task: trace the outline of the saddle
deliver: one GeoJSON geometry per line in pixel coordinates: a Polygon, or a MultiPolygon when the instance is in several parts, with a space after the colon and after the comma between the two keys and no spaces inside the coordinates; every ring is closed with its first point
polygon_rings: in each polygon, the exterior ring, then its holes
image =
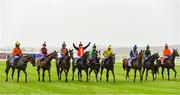
{"type": "Polygon", "coordinates": [[[169,58],[161,57],[160,60],[161,60],[161,64],[165,64],[169,58]]]}

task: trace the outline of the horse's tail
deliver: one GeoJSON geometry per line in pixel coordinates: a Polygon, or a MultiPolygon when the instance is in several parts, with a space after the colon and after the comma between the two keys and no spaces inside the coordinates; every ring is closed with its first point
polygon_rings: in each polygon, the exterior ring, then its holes
{"type": "Polygon", "coordinates": [[[123,59],[123,69],[126,70],[125,65],[125,63],[126,59],[123,59]]]}

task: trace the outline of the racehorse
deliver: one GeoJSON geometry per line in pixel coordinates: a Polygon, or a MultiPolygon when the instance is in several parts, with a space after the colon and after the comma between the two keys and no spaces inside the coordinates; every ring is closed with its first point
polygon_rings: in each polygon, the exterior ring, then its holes
{"type": "Polygon", "coordinates": [[[115,58],[115,54],[110,55],[106,60],[106,58],[102,59],[101,64],[100,68],[101,66],[101,71],[100,82],[102,80],[102,76],[104,68],[107,70],[106,75],[106,80],[108,83],[109,75],[109,71],[111,71],[113,76],[113,78],[115,83],[115,77],[114,70],[115,58]]]}
{"type": "Polygon", "coordinates": [[[61,75],[62,71],[64,71],[66,78],[65,79],[66,83],[68,81],[67,77],[68,79],[68,74],[70,67],[70,60],[73,59],[74,59],[73,53],[73,49],[71,50],[69,50],[67,55],[65,57],[61,62],[62,63],[58,63],[61,61],[58,61],[62,59],[57,60],[57,65],[56,63],[57,71],[58,79],[61,80],[61,75]]]}
{"type": "Polygon", "coordinates": [[[178,55],[179,57],[179,54],[177,50],[178,49],[173,49],[173,51],[171,55],[169,57],[165,62],[161,63],[161,60],[157,60],[156,64],[157,68],[155,72],[157,73],[158,72],[158,68],[161,67],[162,69],[162,77],[164,80],[164,69],[167,68],[168,76],[168,80],[170,80],[170,76],[169,78],[170,74],[169,70],[172,69],[174,71],[175,75],[174,74],[174,79],[176,79],[176,76],[177,72],[175,68],[175,59],[178,55]]]}
{"type": "Polygon", "coordinates": [[[94,71],[96,78],[97,83],[98,81],[98,73],[100,69],[100,58],[98,57],[98,53],[100,56],[100,51],[98,52],[96,52],[96,56],[88,61],[88,68],[90,68],[89,74],[89,78],[90,78],[91,72],[94,71]]]}
{"type": "Polygon", "coordinates": [[[152,71],[152,75],[153,81],[155,80],[154,76],[155,72],[155,63],[154,65],[155,60],[158,60],[159,56],[159,55],[160,54],[156,53],[154,54],[147,60],[143,62],[143,69],[142,74],[142,78],[143,80],[143,75],[146,68],[146,76],[145,80],[147,80],[148,72],[150,69],[152,71]]]}
{"type": "Polygon", "coordinates": [[[46,70],[48,70],[49,76],[49,82],[51,82],[51,76],[50,72],[51,64],[52,59],[57,59],[58,55],[57,56],[57,51],[55,51],[53,52],[49,54],[48,54],[46,58],[40,59],[37,61],[37,65],[38,77],[39,82],[40,80],[40,69],[44,70],[43,71],[42,76],[42,81],[44,81],[45,73],[46,70]]]}
{"type": "Polygon", "coordinates": [[[11,57],[9,56],[7,57],[6,66],[5,72],[6,74],[6,83],[8,80],[8,73],[11,67],[12,69],[12,78],[13,80],[14,73],[16,68],[18,71],[17,83],[18,82],[19,82],[20,73],[21,69],[24,73],[25,75],[25,82],[27,82],[27,74],[26,70],[27,64],[30,60],[30,62],[34,67],[35,65],[35,59],[34,55],[24,55],[26,56],[22,56],[20,59],[16,61],[16,65],[12,65],[12,63],[10,61],[11,57]]]}
{"type": "Polygon", "coordinates": [[[89,79],[88,78],[88,64],[87,64],[89,56],[89,51],[86,51],[81,58],[75,58],[72,63],[72,80],[74,80],[74,73],[77,67],[78,71],[78,80],[81,81],[82,81],[82,70],[85,70],[86,75],[86,79],[87,83],[89,79]]]}
{"type": "Polygon", "coordinates": [[[137,70],[139,70],[140,78],[141,83],[142,81],[142,77],[141,72],[142,68],[143,64],[142,66],[142,61],[144,57],[143,58],[144,52],[144,50],[141,50],[138,55],[138,58],[135,60],[131,62],[133,63],[132,66],[130,66],[128,65],[129,59],[125,58],[124,60],[123,58],[123,69],[126,70],[126,79],[129,78],[129,73],[131,68],[134,69],[134,81],[135,83],[136,75],[137,70]]]}

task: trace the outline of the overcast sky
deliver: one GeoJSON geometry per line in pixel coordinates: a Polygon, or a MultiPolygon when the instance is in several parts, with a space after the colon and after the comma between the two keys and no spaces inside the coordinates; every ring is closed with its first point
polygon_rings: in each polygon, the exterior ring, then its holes
{"type": "Polygon", "coordinates": [[[19,42],[20,40],[21,46],[28,46],[39,47],[45,40],[49,46],[61,46],[62,42],[65,41],[67,42],[68,46],[72,46],[73,41],[78,44],[81,40],[85,45],[89,42],[96,43],[99,45],[106,45],[111,44],[114,46],[133,46],[135,43],[139,46],[145,46],[149,44],[153,46],[161,46],[167,43],[172,45],[176,44],[180,44],[180,4],[179,0],[1,0],[0,5],[0,47],[7,46],[13,46],[17,39],[19,42]]]}

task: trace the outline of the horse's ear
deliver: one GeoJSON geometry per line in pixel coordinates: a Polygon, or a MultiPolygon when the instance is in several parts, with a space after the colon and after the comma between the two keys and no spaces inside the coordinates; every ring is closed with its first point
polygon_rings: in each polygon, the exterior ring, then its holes
{"type": "Polygon", "coordinates": [[[173,47],[173,52],[175,50],[173,47]]]}

